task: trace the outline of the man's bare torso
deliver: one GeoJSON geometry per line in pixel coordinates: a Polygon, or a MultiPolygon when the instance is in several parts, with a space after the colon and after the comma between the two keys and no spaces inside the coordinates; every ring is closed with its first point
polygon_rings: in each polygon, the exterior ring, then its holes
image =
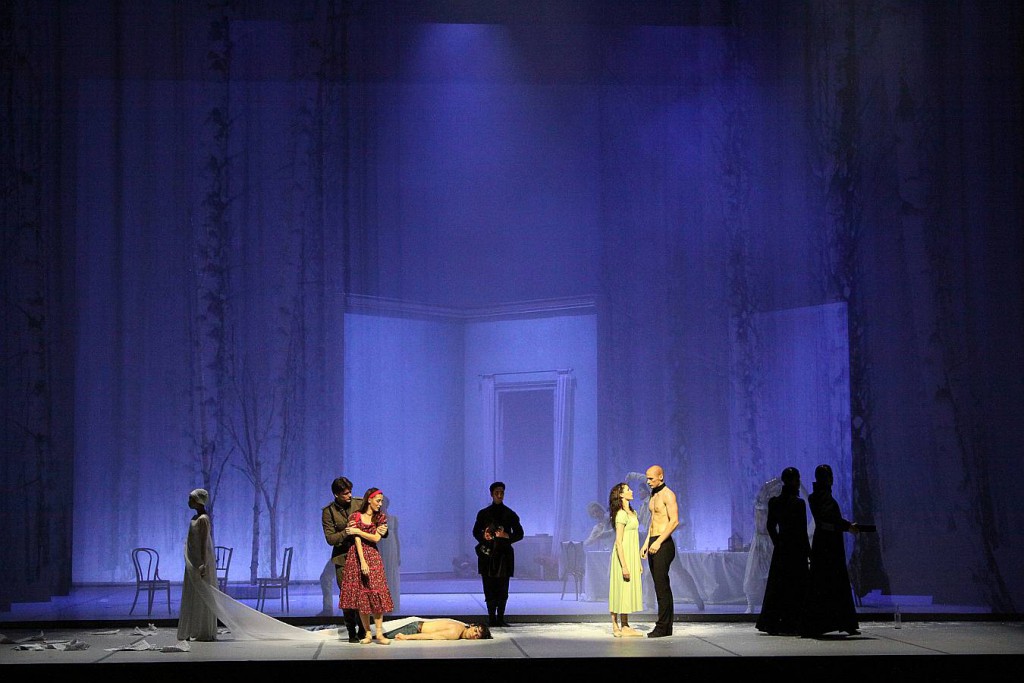
{"type": "Polygon", "coordinates": [[[668,514],[665,499],[674,493],[666,486],[661,489],[658,493],[653,494],[648,504],[651,513],[650,528],[650,537],[662,535],[668,523],[668,514]]]}

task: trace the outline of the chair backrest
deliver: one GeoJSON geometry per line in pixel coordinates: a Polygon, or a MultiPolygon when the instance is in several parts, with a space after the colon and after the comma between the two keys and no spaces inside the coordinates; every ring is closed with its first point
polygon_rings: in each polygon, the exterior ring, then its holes
{"type": "Polygon", "coordinates": [[[222,572],[225,577],[229,569],[233,552],[233,547],[219,546],[215,546],[216,560],[216,568],[218,572],[222,572]]]}
{"type": "Polygon", "coordinates": [[[574,550],[576,557],[576,570],[581,573],[585,572],[586,564],[586,550],[582,541],[574,542],[574,550]]]}
{"type": "Polygon", "coordinates": [[[229,569],[233,553],[233,548],[224,546],[215,546],[216,562],[216,572],[219,589],[226,592],[227,588],[229,569]]]}
{"type": "Polygon", "coordinates": [[[583,541],[562,541],[562,556],[565,572],[578,573],[583,571],[585,564],[585,551],[583,541]]]}
{"type": "Polygon", "coordinates": [[[290,573],[293,551],[293,547],[286,547],[284,552],[281,576],[286,582],[290,580],[290,573]]]}
{"type": "Polygon", "coordinates": [[[561,541],[563,571],[567,573],[575,571],[577,567],[577,556],[574,550],[574,542],[570,541],[561,541]]]}
{"type": "Polygon", "coordinates": [[[160,580],[159,573],[159,554],[155,549],[143,547],[137,547],[132,550],[132,558],[136,574],[137,582],[160,580]]]}

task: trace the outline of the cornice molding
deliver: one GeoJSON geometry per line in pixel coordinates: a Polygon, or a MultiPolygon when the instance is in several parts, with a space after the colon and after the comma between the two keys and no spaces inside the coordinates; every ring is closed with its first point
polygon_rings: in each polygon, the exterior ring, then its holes
{"type": "Polygon", "coordinates": [[[401,318],[408,318],[462,323],[596,314],[597,307],[594,297],[571,297],[513,302],[483,307],[448,307],[401,300],[352,294],[347,294],[346,299],[346,313],[401,318]]]}

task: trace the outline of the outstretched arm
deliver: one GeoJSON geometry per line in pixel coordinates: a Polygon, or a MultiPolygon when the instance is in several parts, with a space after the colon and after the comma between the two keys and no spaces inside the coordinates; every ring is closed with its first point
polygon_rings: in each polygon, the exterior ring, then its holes
{"type": "MultiPolygon", "coordinates": [[[[856,534],[860,531],[855,524],[850,522],[842,517],[838,504],[832,498],[819,506],[817,512],[814,516],[816,527],[824,531],[847,532],[856,534]]],[[[815,507],[812,506],[812,515],[815,511],[815,507]]]]}

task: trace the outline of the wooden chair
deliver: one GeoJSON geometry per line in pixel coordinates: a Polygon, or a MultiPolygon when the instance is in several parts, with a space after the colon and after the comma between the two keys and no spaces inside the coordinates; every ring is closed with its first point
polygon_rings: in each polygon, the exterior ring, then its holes
{"type": "Polygon", "coordinates": [[[290,573],[293,551],[293,547],[288,547],[284,549],[281,573],[276,577],[267,577],[257,578],[257,610],[262,611],[264,606],[268,591],[278,590],[280,594],[282,612],[289,612],[289,593],[290,573]]]}
{"type": "Polygon", "coordinates": [[[159,554],[154,548],[138,547],[132,550],[131,554],[136,576],[136,590],[130,614],[134,611],[139,596],[142,591],[147,591],[148,595],[147,606],[147,615],[151,615],[155,593],[159,591],[166,591],[168,614],[171,614],[170,599],[170,581],[163,579],[159,576],[159,554]]]}
{"type": "Polygon", "coordinates": [[[580,598],[585,570],[585,559],[583,541],[564,541],[561,543],[563,572],[562,577],[562,591],[560,599],[564,599],[566,583],[571,575],[574,581],[576,600],[580,598]]]}
{"type": "Polygon", "coordinates": [[[219,546],[215,546],[216,558],[216,570],[218,583],[218,587],[221,592],[227,593],[228,581],[228,574],[233,552],[233,547],[219,546]]]}

